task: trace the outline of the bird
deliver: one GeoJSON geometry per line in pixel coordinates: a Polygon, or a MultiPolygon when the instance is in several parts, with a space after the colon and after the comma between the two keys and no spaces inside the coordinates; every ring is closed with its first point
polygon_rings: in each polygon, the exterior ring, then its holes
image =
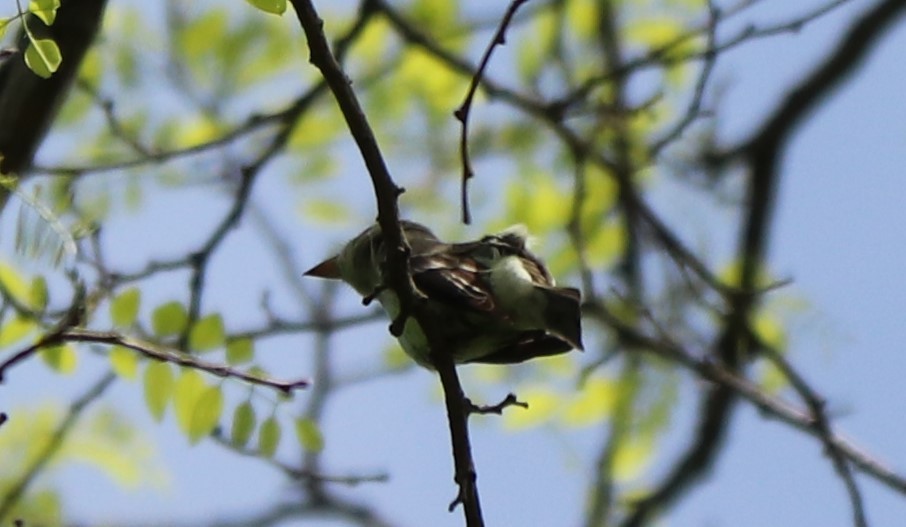
{"type": "MultiPolygon", "coordinates": [[[[519,225],[469,242],[445,243],[426,226],[403,219],[399,224],[411,250],[408,260],[409,269],[414,285],[425,297],[423,315],[431,318],[431,325],[452,352],[454,363],[515,364],[539,357],[562,354],[574,349],[583,350],[581,330],[581,293],[577,288],[559,287],[542,261],[528,249],[531,242],[526,227],[519,225]]],[[[343,280],[366,299],[376,298],[393,321],[400,313],[400,304],[395,293],[386,287],[383,272],[387,253],[380,225],[375,223],[346,244],[338,254],[321,262],[304,273],[308,276],[343,280]]],[[[429,342],[417,321],[409,316],[398,339],[404,351],[421,366],[433,369],[429,342]]]]}

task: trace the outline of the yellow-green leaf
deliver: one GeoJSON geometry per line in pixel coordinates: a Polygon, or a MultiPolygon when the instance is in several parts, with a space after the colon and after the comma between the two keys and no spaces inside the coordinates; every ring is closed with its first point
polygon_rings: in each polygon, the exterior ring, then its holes
{"type": "Polygon", "coordinates": [[[146,367],[144,378],[144,389],[145,401],[152,416],[158,421],[162,419],[173,391],[174,380],[172,368],[167,362],[152,362],[146,367]]]}
{"type": "Polygon", "coordinates": [[[137,353],[127,348],[120,346],[114,346],[109,353],[109,358],[112,368],[117,375],[126,379],[133,380],[137,378],[138,362],[139,362],[137,353]]]}
{"type": "Polygon", "coordinates": [[[303,206],[303,215],[307,218],[322,224],[333,225],[349,220],[352,215],[350,211],[344,203],[334,200],[317,199],[306,201],[303,206]]]}
{"type": "Polygon", "coordinates": [[[177,423],[182,431],[191,439],[192,419],[195,408],[201,397],[207,387],[201,374],[192,369],[184,369],[182,373],[175,383],[173,394],[174,412],[176,417],[177,423]]]}
{"type": "Polygon", "coordinates": [[[121,327],[127,327],[132,325],[136,320],[139,310],[141,295],[139,288],[130,288],[116,296],[110,304],[110,315],[114,325],[121,327]]]}
{"type": "Polygon", "coordinates": [[[631,440],[622,441],[614,456],[614,464],[613,473],[615,478],[620,481],[625,481],[637,477],[651,460],[654,449],[652,441],[639,438],[634,438],[631,440]]]}
{"type": "Polygon", "coordinates": [[[248,442],[254,430],[256,423],[256,417],[254,409],[250,401],[245,401],[238,406],[234,411],[230,438],[233,445],[239,447],[244,447],[248,442]]]}
{"type": "Polygon", "coordinates": [[[43,311],[47,305],[49,296],[46,279],[40,275],[33,278],[31,284],[29,297],[31,307],[38,311],[43,311]]]}
{"type": "Polygon", "coordinates": [[[297,419],[295,422],[295,429],[298,441],[304,450],[312,452],[320,452],[324,446],[324,441],[322,433],[317,423],[311,419],[297,419]]]}
{"type": "Polygon", "coordinates": [[[0,348],[8,346],[17,342],[30,334],[37,327],[34,320],[20,317],[21,316],[14,316],[7,321],[0,329],[0,348]]]}
{"type": "Polygon", "coordinates": [[[223,395],[219,386],[211,386],[204,390],[199,397],[192,414],[189,427],[188,436],[191,444],[195,444],[203,438],[209,435],[214,428],[218,424],[223,407],[223,395]]]}
{"type": "Polygon", "coordinates": [[[48,366],[60,373],[66,374],[74,371],[77,365],[77,354],[72,345],[61,345],[43,348],[40,353],[42,358],[48,366]]]}
{"type": "Polygon", "coordinates": [[[566,405],[563,419],[566,424],[572,426],[584,426],[599,422],[611,413],[618,393],[618,388],[612,379],[601,377],[591,377],[585,384],[575,398],[566,405]]]}
{"type": "Polygon", "coordinates": [[[60,50],[56,43],[50,39],[35,39],[30,42],[25,52],[25,61],[27,66],[37,75],[45,79],[50,77],[58,68],[62,61],[60,50]]]}
{"type": "Polygon", "coordinates": [[[30,0],[28,10],[43,21],[47,25],[49,26],[53,24],[55,19],[57,9],[60,7],[60,0],[30,0]]]}
{"type": "Polygon", "coordinates": [[[275,416],[271,416],[263,422],[259,431],[258,446],[259,452],[266,457],[272,457],[275,453],[280,441],[281,433],[280,425],[275,416]]]}
{"type": "Polygon", "coordinates": [[[286,0],[247,0],[251,5],[258,9],[267,13],[281,15],[286,11],[286,0]]]}
{"type": "Polygon", "coordinates": [[[152,328],[155,334],[159,336],[167,336],[179,334],[185,329],[188,317],[184,306],[178,302],[174,301],[163,304],[155,309],[152,315],[152,328]]]}
{"type": "Polygon", "coordinates": [[[245,338],[240,338],[229,342],[226,347],[226,358],[228,363],[232,365],[244,363],[253,359],[254,355],[254,343],[251,339],[245,338]]]}
{"type": "Polygon", "coordinates": [[[25,277],[16,269],[5,263],[0,263],[0,281],[5,289],[13,296],[15,300],[23,304],[28,304],[31,296],[31,291],[28,283],[25,277]]]}
{"type": "Polygon", "coordinates": [[[222,316],[218,314],[212,314],[199,319],[193,326],[189,336],[189,348],[198,351],[206,351],[217,348],[223,345],[225,338],[225,331],[222,316]]]}
{"type": "Polygon", "coordinates": [[[2,39],[5,34],[10,22],[10,19],[6,18],[0,18],[0,39],[2,39]]]}
{"type": "Polygon", "coordinates": [[[512,408],[504,413],[504,422],[507,427],[513,430],[524,430],[547,422],[562,403],[561,397],[549,389],[540,387],[533,387],[519,390],[520,399],[528,403],[529,407],[525,409],[519,408],[512,408]]]}

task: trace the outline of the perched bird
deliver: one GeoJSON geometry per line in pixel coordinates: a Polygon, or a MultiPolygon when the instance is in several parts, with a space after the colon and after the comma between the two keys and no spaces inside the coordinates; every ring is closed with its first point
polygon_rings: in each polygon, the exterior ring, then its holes
{"type": "MultiPolygon", "coordinates": [[[[528,236],[525,228],[520,226],[470,242],[452,244],[441,241],[426,226],[403,220],[400,225],[411,249],[409,265],[414,284],[426,298],[425,311],[439,335],[451,348],[456,363],[484,363],[499,364],[516,363],[539,357],[564,353],[574,348],[582,350],[579,289],[558,287],[543,263],[528,250],[528,236]]],[[[313,267],[304,275],[344,280],[364,297],[377,299],[393,320],[399,313],[399,303],[395,293],[385,287],[382,270],[386,252],[380,226],[375,223],[343,247],[339,254],[313,267]]],[[[431,368],[430,350],[426,337],[416,321],[410,316],[399,339],[404,351],[420,365],[431,368]]]]}

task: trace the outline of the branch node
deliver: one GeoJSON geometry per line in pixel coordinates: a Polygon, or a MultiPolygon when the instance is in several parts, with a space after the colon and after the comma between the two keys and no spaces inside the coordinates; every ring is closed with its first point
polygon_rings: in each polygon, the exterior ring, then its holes
{"type": "Polygon", "coordinates": [[[527,402],[519,401],[515,394],[510,393],[500,402],[493,405],[476,405],[468,398],[464,399],[467,415],[475,414],[484,415],[491,414],[502,415],[504,409],[511,406],[517,406],[526,409],[530,408],[527,402]]]}

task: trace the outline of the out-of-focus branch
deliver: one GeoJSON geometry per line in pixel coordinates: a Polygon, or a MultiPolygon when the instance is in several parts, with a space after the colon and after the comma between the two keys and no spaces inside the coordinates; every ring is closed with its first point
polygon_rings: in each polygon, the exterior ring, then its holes
{"type": "Polygon", "coordinates": [[[762,345],[761,349],[768,360],[776,366],[788,380],[793,388],[800,396],[805,404],[810,410],[815,429],[824,444],[827,455],[831,458],[836,471],[843,482],[850,500],[855,527],[867,527],[867,521],[864,509],[864,501],[851,469],[850,463],[839,449],[834,440],[834,434],[825,407],[825,400],[808,383],[805,379],[780,352],[768,346],[762,345]]]}
{"type": "MultiPolygon", "coordinates": [[[[697,355],[670,339],[666,335],[650,336],[622,320],[600,303],[587,306],[585,313],[590,317],[597,319],[616,333],[621,343],[631,351],[651,353],[692,372],[699,378],[725,387],[760,410],[767,417],[773,418],[823,441],[822,432],[815,428],[815,423],[811,413],[767,393],[747,379],[717,363],[705,354],[697,355]]],[[[897,473],[872,456],[839,435],[833,435],[831,440],[837,449],[859,470],[899,493],[906,495],[906,477],[897,473]]]]}

